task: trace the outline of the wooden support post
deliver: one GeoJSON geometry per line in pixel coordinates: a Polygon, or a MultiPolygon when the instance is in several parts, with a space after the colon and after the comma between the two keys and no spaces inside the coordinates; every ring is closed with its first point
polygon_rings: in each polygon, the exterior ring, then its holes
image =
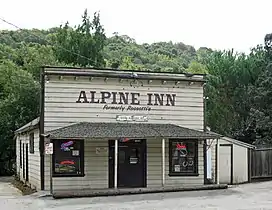
{"type": "Polygon", "coordinates": [[[165,183],[165,140],[163,137],[162,142],[162,187],[164,187],[165,183]]]}
{"type": "Polygon", "coordinates": [[[118,176],[117,178],[118,174],[118,140],[115,140],[115,157],[114,161],[115,159],[114,164],[114,188],[117,189],[118,187],[118,176]]]}

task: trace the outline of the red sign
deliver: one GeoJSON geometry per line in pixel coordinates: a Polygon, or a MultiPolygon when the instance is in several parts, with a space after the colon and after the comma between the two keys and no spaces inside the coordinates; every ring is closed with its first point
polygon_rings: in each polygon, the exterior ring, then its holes
{"type": "Polygon", "coordinates": [[[59,164],[64,165],[73,165],[76,163],[74,161],[68,160],[64,160],[66,161],[61,161],[61,163],[59,164]]]}
{"type": "Polygon", "coordinates": [[[186,145],[181,144],[177,143],[176,148],[179,149],[186,149],[186,145]]]}
{"type": "Polygon", "coordinates": [[[129,140],[129,138],[122,138],[121,137],[120,142],[128,142],[129,140]]]}

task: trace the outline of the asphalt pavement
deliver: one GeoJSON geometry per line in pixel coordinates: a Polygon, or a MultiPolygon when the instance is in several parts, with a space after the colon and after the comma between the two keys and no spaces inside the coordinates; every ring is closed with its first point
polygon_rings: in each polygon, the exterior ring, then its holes
{"type": "Polygon", "coordinates": [[[194,210],[199,210],[203,209],[214,210],[220,209],[237,210],[247,209],[248,210],[265,210],[272,209],[272,181],[266,182],[246,184],[231,187],[224,190],[200,191],[165,193],[149,194],[120,196],[106,197],[86,198],[64,199],[55,200],[50,197],[23,196],[7,182],[0,181],[0,209],[3,210],[80,210],[185,210],[189,209],[194,210]]]}

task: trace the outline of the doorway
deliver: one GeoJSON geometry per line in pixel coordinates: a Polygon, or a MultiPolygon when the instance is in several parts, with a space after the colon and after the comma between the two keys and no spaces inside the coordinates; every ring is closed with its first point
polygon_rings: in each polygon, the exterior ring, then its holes
{"type": "MultiPolygon", "coordinates": [[[[137,188],[146,187],[146,140],[140,139],[135,139],[124,142],[119,141],[118,144],[118,173],[117,171],[118,177],[117,184],[118,188],[137,188]]],[[[114,188],[114,179],[115,147],[115,140],[109,140],[109,188],[114,188]]]]}
{"type": "Polygon", "coordinates": [[[23,179],[25,179],[25,145],[23,142],[22,146],[23,146],[22,150],[23,152],[22,156],[23,156],[22,166],[23,174],[23,179]]]}
{"type": "Polygon", "coordinates": [[[231,144],[220,144],[219,155],[219,178],[220,184],[232,184],[233,182],[233,145],[231,144]]]}
{"type": "Polygon", "coordinates": [[[26,149],[25,154],[25,160],[26,158],[25,163],[25,168],[26,172],[24,173],[26,173],[26,177],[25,180],[28,181],[29,181],[29,170],[28,155],[28,143],[26,143],[25,146],[25,151],[26,149]]]}

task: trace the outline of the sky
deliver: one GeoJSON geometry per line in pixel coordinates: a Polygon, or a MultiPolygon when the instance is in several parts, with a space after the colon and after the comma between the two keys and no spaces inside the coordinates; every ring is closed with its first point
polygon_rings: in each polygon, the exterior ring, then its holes
{"type": "MultiPolygon", "coordinates": [[[[86,8],[91,16],[96,11],[100,12],[101,17],[101,21],[106,31],[107,36],[111,36],[115,32],[132,37],[139,43],[149,43],[163,41],[183,42],[196,48],[203,47],[208,47],[221,50],[234,48],[236,51],[249,53],[250,48],[263,43],[264,37],[267,33],[272,33],[270,13],[271,15],[272,0],[155,0],[138,0],[136,1],[128,0],[24,0],[0,0],[0,17],[22,28],[32,28],[47,29],[51,27],[55,27],[68,21],[72,25],[80,24],[81,16],[86,8]]],[[[15,28],[1,21],[0,22],[0,30],[7,29],[13,29],[15,28]]]]}

